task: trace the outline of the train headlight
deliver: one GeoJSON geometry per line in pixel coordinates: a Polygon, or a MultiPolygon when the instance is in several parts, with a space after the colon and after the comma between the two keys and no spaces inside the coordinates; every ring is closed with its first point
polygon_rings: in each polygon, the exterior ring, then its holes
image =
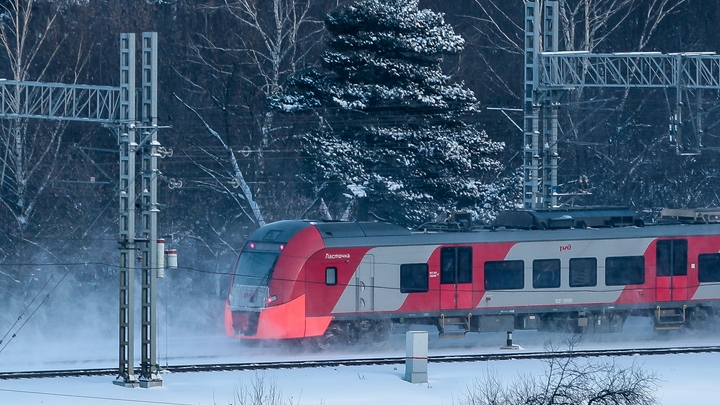
{"type": "Polygon", "coordinates": [[[274,294],[273,296],[270,296],[266,298],[266,303],[268,303],[268,304],[273,302],[277,300],[277,298],[274,294]]]}

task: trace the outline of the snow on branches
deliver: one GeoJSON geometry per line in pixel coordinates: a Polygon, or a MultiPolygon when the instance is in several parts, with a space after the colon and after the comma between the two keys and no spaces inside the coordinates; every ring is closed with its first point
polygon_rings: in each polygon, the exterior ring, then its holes
{"type": "Polygon", "coordinates": [[[465,122],[464,118],[479,111],[474,93],[461,83],[454,83],[442,70],[442,56],[461,52],[465,43],[444,20],[442,15],[428,10],[418,10],[418,0],[360,0],[330,14],[324,22],[329,36],[321,61],[322,69],[309,69],[289,79],[284,92],[271,100],[272,107],[287,113],[317,115],[319,120],[296,119],[298,123],[314,123],[302,129],[304,150],[309,159],[309,170],[303,175],[309,182],[328,181],[338,185],[337,196],[347,195],[347,186],[362,186],[366,192],[370,211],[381,217],[409,225],[433,217],[438,209],[472,209],[486,206],[488,190],[504,187],[484,185],[488,179],[495,179],[502,166],[493,156],[504,149],[504,144],[492,141],[484,131],[465,122]]]}

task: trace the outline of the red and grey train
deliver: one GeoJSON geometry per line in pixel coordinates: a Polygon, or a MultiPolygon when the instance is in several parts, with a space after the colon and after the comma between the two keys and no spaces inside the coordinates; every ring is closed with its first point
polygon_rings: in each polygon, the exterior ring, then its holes
{"type": "Polygon", "coordinates": [[[658,330],[702,326],[720,304],[720,223],[705,220],[712,215],[689,214],[693,223],[655,224],[644,226],[636,220],[625,221],[621,216],[578,215],[574,213],[522,214],[521,226],[451,232],[438,230],[411,231],[403,227],[380,222],[281,221],[261,227],[250,236],[238,257],[225,310],[226,333],[233,338],[260,340],[305,339],[325,347],[336,341],[355,342],[364,338],[381,345],[395,324],[435,324],[440,334],[527,329],[550,330],[559,328],[581,332],[618,332],[629,315],[649,316],[658,330]],[[585,223],[600,218],[600,227],[585,223]],[[521,228],[559,228],[542,230],[521,228]]]}

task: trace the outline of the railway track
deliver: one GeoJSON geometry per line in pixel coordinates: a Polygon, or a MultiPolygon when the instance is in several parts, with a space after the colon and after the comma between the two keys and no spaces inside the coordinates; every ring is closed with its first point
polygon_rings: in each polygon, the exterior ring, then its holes
{"type": "MultiPolygon", "coordinates": [[[[428,356],[428,363],[478,362],[490,361],[543,359],[577,357],[587,357],[647,356],[656,355],[713,353],[720,353],[720,346],[700,346],[692,347],[653,348],[629,349],[593,350],[530,352],[509,351],[500,353],[460,355],[446,355],[428,356]]],[[[315,360],[272,362],[259,362],[195,365],[171,365],[162,367],[162,371],[167,373],[258,370],[350,366],[383,365],[401,364],[405,362],[405,357],[389,357],[385,358],[355,359],[315,360]]],[[[94,376],[108,376],[117,375],[117,368],[98,368],[92,369],[57,370],[9,372],[0,372],[0,380],[43,378],[94,376]]]]}

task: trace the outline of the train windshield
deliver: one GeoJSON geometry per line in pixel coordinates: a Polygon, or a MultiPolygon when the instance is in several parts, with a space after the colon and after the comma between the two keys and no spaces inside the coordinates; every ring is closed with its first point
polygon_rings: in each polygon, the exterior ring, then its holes
{"type": "Polygon", "coordinates": [[[241,253],[235,271],[234,285],[248,285],[253,286],[268,285],[271,276],[277,259],[284,246],[279,244],[255,243],[248,243],[241,253]]]}

